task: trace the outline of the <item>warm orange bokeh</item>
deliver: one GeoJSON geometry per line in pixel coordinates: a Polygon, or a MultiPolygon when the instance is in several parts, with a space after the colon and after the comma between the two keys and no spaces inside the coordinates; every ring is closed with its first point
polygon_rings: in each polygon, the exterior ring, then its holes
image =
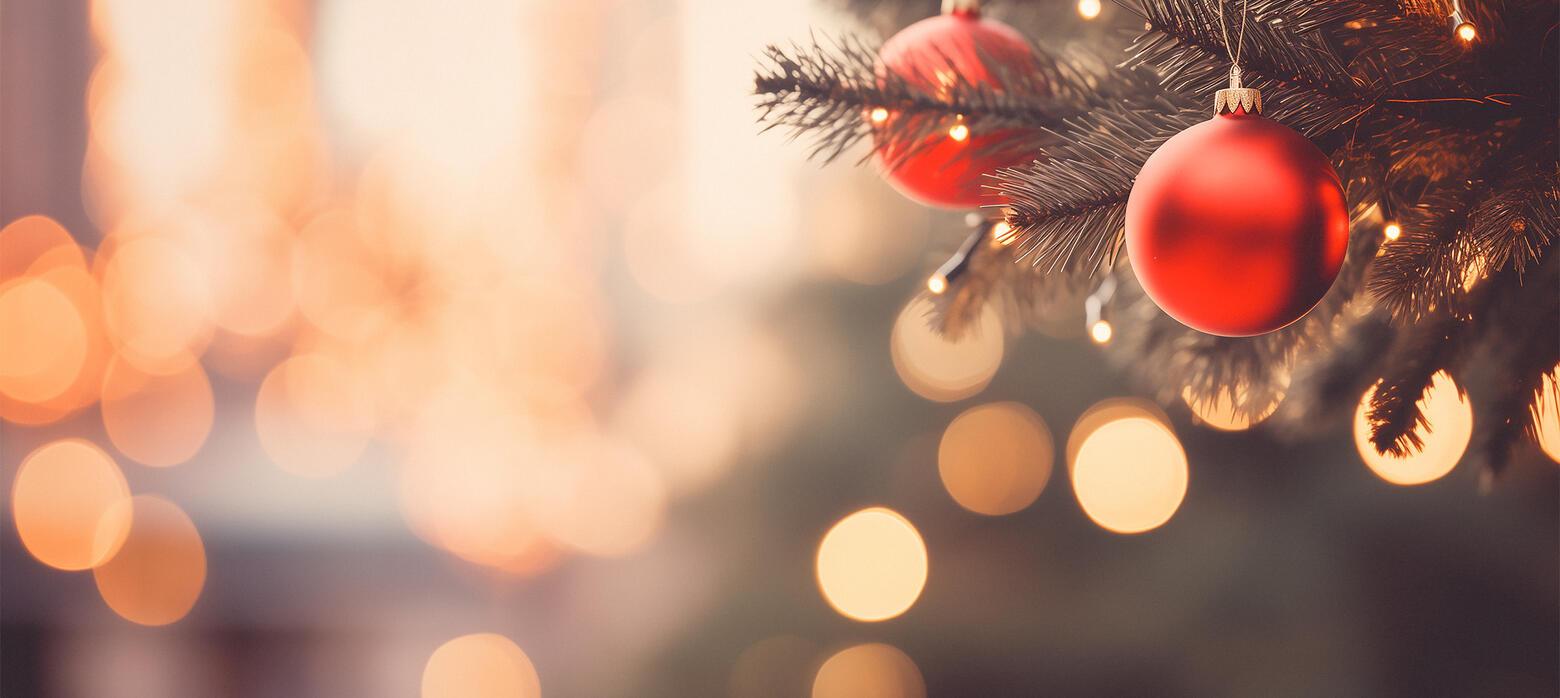
{"type": "Polygon", "coordinates": [[[1537,412],[1534,417],[1538,441],[1542,451],[1552,460],[1560,465],[1560,365],[1558,365],[1545,377],[1541,390],[1540,398],[1537,403],[1537,412]]]}
{"type": "Polygon", "coordinates": [[[197,362],[187,361],[184,368],[168,374],[149,373],[138,368],[120,356],[112,361],[104,375],[101,403],[101,411],[104,427],[112,444],[124,455],[145,465],[162,467],[180,464],[192,458],[206,441],[214,422],[214,401],[211,385],[203,367],[197,362]]]}
{"type": "Polygon", "coordinates": [[[41,562],[63,570],[83,570],[102,564],[117,552],[130,527],[130,509],[119,505],[130,498],[130,492],[123,474],[110,456],[95,445],[80,439],[65,439],[47,444],[30,453],[18,469],[12,489],[11,504],[18,535],[29,552],[41,562]]]}
{"type": "Polygon", "coordinates": [[[480,633],[461,636],[444,643],[433,652],[423,670],[421,685],[421,698],[538,698],[542,695],[538,675],[530,660],[522,650],[505,636],[491,633],[480,633]]]}
{"type": "Polygon", "coordinates": [[[925,698],[926,690],[921,674],[913,661],[897,648],[882,643],[870,643],[850,647],[831,656],[819,669],[812,687],[811,698],[925,698]]]}
{"type": "MultiPolygon", "coordinates": [[[[1214,399],[1204,400],[1195,399],[1188,387],[1182,391],[1182,399],[1200,423],[1210,428],[1222,431],[1243,431],[1263,422],[1274,413],[1282,402],[1282,396],[1260,409],[1255,415],[1249,416],[1239,413],[1236,409],[1238,402],[1229,391],[1221,391],[1214,399]]],[[[1238,390],[1240,397],[1244,400],[1244,390],[1238,390]]]]}
{"type": "Polygon", "coordinates": [[[185,369],[199,357],[211,339],[213,324],[209,282],[205,271],[179,246],[159,236],[146,235],[117,244],[102,265],[103,310],[107,328],[121,357],[142,370],[159,373],[174,373],[185,369]]]}
{"type": "Polygon", "coordinates": [[[1051,475],[1054,447],[1050,432],[1042,418],[1028,407],[1016,402],[999,402],[974,407],[960,414],[945,430],[938,450],[938,469],[943,485],[953,499],[967,510],[989,515],[1010,514],[1026,507],[1039,496],[1051,475]]]}
{"type": "Polygon", "coordinates": [[[816,559],[816,577],[825,599],[840,614],[858,621],[883,621],[900,615],[909,609],[919,597],[927,579],[928,569],[927,551],[919,533],[911,523],[898,513],[886,508],[874,507],[855,512],[835,524],[820,542],[816,559]]]}
{"type": "Polygon", "coordinates": [[[128,533],[116,555],[92,570],[101,597],[113,611],[122,617],[138,624],[154,626],[170,624],[184,617],[199,599],[206,577],[206,554],[202,540],[193,522],[179,506],[165,499],[147,495],[141,495],[119,502],[115,507],[128,510],[131,514],[113,513],[109,516],[130,516],[131,522],[128,533]]]}
{"type": "Polygon", "coordinates": [[[1001,363],[1004,350],[1004,338],[1000,320],[995,310],[988,306],[982,313],[979,325],[969,335],[953,342],[938,334],[928,323],[932,308],[931,301],[918,297],[908,304],[896,319],[891,337],[891,357],[901,379],[912,391],[930,400],[949,402],[969,397],[983,390],[995,374],[1001,363]]]}
{"type": "Polygon", "coordinates": [[[364,451],[373,435],[375,416],[370,394],[347,367],[325,354],[307,354],[293,357],[274,367],[260,385],[255,404],[255,427],[262,447],[277,465],[292,473],[312,477],[332,475],[352,465],[364,451]]]}
{"type": "Polygon", "coordinates": [[[1427,424],[1414,429],[1423,444],[1402,456],[1379,453],[1370,440],[1371,426],[1367,417],[1376,385],[1367,390],[1357,408],[1354,423],[1354,433],[1357,449],[1367,466],[1382,479],[1397,485],[1417,485],[1437,480],[1451,471],[1459,462],[1471,439],[1473,428],[1472,407],[1449,374],[1443,371],[1435,374],[1431,384],[1417,403],[1427,424]]]}
{"type": "Polygon", "coordinates": [[[1158,405],[1150,401],[1138,398],[1119,397],[1105,399],[1093,405],[1077,418],[1069,434],[1066,446],[1066,464],[1070,471],[1075,465],[1078,451],[1086,439],[1099,427],[1116,420],[1136,416],[1140,416],[1159,421],[1162,425],[1170,423],[1168,417],[1158,405]]]}
{"type": "Polygon", "coordinates": [[[38,278],[23,278],[0,284],[0,336],[6,339],[0,342],[0,392],[15,400],[31,403],[41,403],[58,397],[71,387],[82,371],[88,355],[88,331],[81,314],[68,296],[52,284],[38,278]]]}
{"type": "Polygon", "coordinates": [[[1140,533],[1162,526],[1178,509],[1187,491],[1188,469],[1185,453],[1175,435],[1163,422],[1142,415],[1114,419],[1094,429],[1079,447],[1071,473],[1075,496],[1086,514],[1101,527],[1116,533],[1140,533]]]}

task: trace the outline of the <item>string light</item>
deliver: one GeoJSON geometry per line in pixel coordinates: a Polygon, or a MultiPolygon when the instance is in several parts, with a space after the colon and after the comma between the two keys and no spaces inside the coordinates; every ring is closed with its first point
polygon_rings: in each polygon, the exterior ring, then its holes
{"type": "Polygon", "coordinates": [[[1087,20],[1091,20],[1095,18],[1100,14],[1102,7],[1100,0],[1079,0],[1077,6],[1077,10],[1080,16],[1087,20]]]}
{"type": "Polygon", "coordinates": [[[1085,320],[1090,337],[1096,344],[1103,345],[1107,344],[1113,336],[1113,328],[1105,316],[1105,305],[1113,296],[1116,289],[1115,276],[1106,275],[1098,288],[1089,296],[1085,300],[1085,320]]]}
{"type": "Polygon", "coordinates": [[[1403,230],[1400,225],[1394,222],[1389,222],[1384,226],[1383,231],[1384,236],[1389,240],[1398,240],[1403,230]]]}
{"type": "Polygon", "coordinates": [[[963,142],[967,140],[969,136],[969,129],[964,123],[956,123],[948,129],[948,134],[951,139],[957,142],[963,142]]]}
{"type": "Polygon", "coordinates": [[[1091,338],[1095,343],[1103,345],[1108,343],[1111,339],[1113,334],[1113,329],[1109,322],[1104,320],[1099,320],[1092,324],[1090,328],[1090,334],[1091,338]]]}
{"type": "Polygon", "coordinates": [[[939,273],[932,276],[928,279],[927,284],[928,291],[935,295],[940,295],[946,291],[947,287],[947,281],[946,277],[939,273]]]}
{"type": "Polygon", "coordinates": [[[887,109],[882,107],[876,107],[871,110],[869,116],[870,120],[875,124],[882,124],[888,119],[889,113],[887,109]]]}
{"type": "Polygon", "coordinates": [[[1454,35],[1465,43],[1471,43],[1477,36],[1476,27],[1464,16],[1459,0],[1453,0],[1453,10],[1450,16],[1450,22],[1453,27],[1454,35]]]}

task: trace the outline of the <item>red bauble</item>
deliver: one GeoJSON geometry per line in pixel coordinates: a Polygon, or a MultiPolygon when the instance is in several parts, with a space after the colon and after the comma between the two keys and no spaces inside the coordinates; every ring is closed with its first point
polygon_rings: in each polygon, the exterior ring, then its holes
{"type": "MultiPolygon", "coordinates": [[[[945,14],[924,19],[903,29],[884,44],[879,55],[885,68],[933,97],[946,90],[945,80],[957,79],[1002,90],[999,78],[988,70],[988,65],[1026,75],[1033,72],[1034,57],[1026,38],[1007,25],[983,18],[968,3],[945,14]]],[[[1034,155],[1000,145],[1014,134],[1010,131],[979,133],[965,127],[953,134],[940,132],[913,146],[885,147],[878,153],[885,177],[901,194],[926,205],[950,208],[971,208],[991,203],[983,186],[992,183],[985,175],[997,169],[1022,164],[1032,159],[1034,155]]],[[[898,117],[888,113],[888,121],[898,117]]]]}
{"type": "Polygon", "coordinates": [[[1229,110],[1170,138],[1147,159],[1130,192],[1125,221],[1126,244],[1133,270],[1146,293],[1165,312],[1187,326],[1215,336],[1253,336],[1277,330],[1299,319],[1323,297],[1339,272],[1348,245],[1349,221],[1340,180],[1325,154],[1300,134],[1260,115],[1260,96],[1256,96],[1256,114],[1230,103],[1229,110]]]}

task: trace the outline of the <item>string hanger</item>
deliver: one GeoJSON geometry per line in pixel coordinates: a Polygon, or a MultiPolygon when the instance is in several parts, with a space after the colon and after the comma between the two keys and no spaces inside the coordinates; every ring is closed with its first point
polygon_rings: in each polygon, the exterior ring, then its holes
{"type": "Polygon", "coordinates": [[[1215,114],[1242,112],[1246,114],[1260,114],[1262,110],[1260,91],[1243,86],[1240,63],[1246,26],[1249,19],[1248,0],[1242,0],[1241,9],[1241,19],[1235,41],[1231,43],[1225,17],[1224,6],[1225,0],[1209,0],[1215,3],[1219,27],[1230,63],[1228,88],[1215,91],[1215,114]]]}
{"type": "Polygon", "coordinates": [[[1244,36],[1249,15],[1248,8],[1249,0],[1242,0],[1240,25],[1237,32],[1237,37],[1232,48],[1226,24],[1224,9],[1225,0],[1213,0],[1216,4],[1219,27],[1231,65],[1230,74],[1230,88],[1235,89],[1241,88],[1240,78],[1241,74],[1240,59],[1243,47],[1244,36]]]}

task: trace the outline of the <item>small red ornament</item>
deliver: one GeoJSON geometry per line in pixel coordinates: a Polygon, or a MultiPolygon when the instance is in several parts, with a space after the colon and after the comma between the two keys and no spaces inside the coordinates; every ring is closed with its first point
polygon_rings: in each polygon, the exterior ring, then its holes
{"type": "Polygon", "coordinates": [[[1340,180],[1325,154],[1302,135],[1261,115],[1261,94],[1240,85],[1238,68],[1232,72],[1230,89],[1217,91],[1214,117],[1170,138],[1147,159],[1130,192],[1125,219],[1126,245],[1134,273],[1149,297],[1165,312],[1187,326],[1209,334],[1234,337],[1259,335],[1288,326],[1309,311],[1330,288],[1342,265],[1348,243],[1349,221],[1340,180]]]}
{"type": "MultiPolygon", "coordinates": [[[[951,0],[945,3],[943,14],[921,20],[901,30],[883,45],[879,55],[884,67],[913,86],[933,96],[945,96],[954,79],[1002,90],[999,77],[987,69],[992,65],[1016,72],[1032,73],[1034,57],[1027,40],[1008,25],[979,16],[978,3],[971,0],[951,0]]],[[[1000,168],[1023,164],[1033,158],[1033,153],[1001,148],[1001,144],[1013,135],[1011,131],[974,133],[969,126],[958,120],[914,146],[883,147],[878,154],[885,178],[902,194],[922,204],[947,208],[972,208],[991,203],[983,186],[990,183],[986,174],[1000,168]]],[[[887,123],[897,116],[885,109],[869,115],[873,123],[887,123]]]]}

